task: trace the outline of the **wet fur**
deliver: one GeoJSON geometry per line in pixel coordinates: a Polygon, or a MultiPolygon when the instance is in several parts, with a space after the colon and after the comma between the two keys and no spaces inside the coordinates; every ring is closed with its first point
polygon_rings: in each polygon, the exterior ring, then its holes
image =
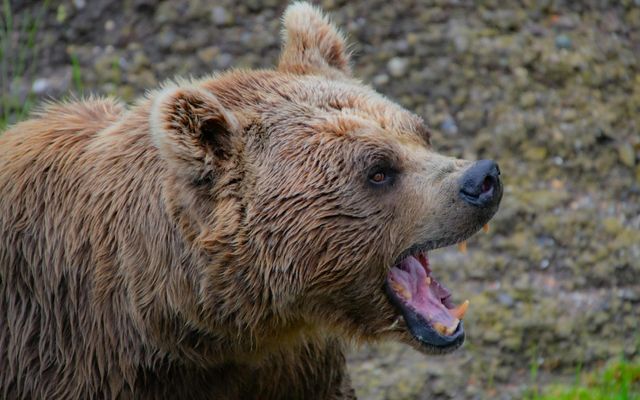
{"type": "Polygon", "coordinates": [[[352,396],[343,353],[344,341],[365,341],[394,338],[416,345],[401,329],[391,329],[398,315],[381,289],[389,266],[406,248],[446,237],[467,236],[480,227],[483,219],[474,215],[452,195],[454,183],[467,162],[439,156],[430,150],[428,133],[420,119],[352,79],[343,37],[316,9],[297,2],[285,14],[284,48],[280,66],[274,71],[235,71],[197,81],[177,81],[151,93],[128,109],[112,99],[94,99],[49,105],[28,121],[16,125],[0,138],[0,397],[56,399],[95,398],[347,398],[352,396]],[[376,192],[365,184],[364,168],[384,156],[404,168],[407,177],[396,185],[402,193],[376,192]],[[415,215],[425,215],[429,219],[416,221],[415,215]]]}

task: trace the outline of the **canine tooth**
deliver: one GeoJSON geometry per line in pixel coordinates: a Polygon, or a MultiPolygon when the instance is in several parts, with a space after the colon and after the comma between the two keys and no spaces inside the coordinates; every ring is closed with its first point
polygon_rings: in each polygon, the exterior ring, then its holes
{"type": "Polygon", "coordinates": [[[489,225],[488,223],[484,225],[483,228],[482,228],[485,233],[488,233],[489,231],[489,225]]]}
{"type": "Polygon", "coordinates": [[[447,328],[445,332],[448,336],[452,335],[455,331],[458,325],[459,325],[459,321],[460,320],[456,319],[454,324],[447,328]]]}
{"type": "Polygon", "coordinates": [[[434,322],[433,326],[435,330],[439,333],[443,335],[445,335],[448,329],[447,328],[447,327],[442,324],[438,322],[434,322]]]}
{"type": "Polygon", "coordinates": [[[460,252],[465,253],[467,252],[467,242],[465,241],[458,243],[458,248],[460,252]]]}
{"type": "Polygon", "coordinates": [[[432,281],[431,277],[427,276],[426,278],[425,276],[425,283],[428,287],[432,282],[432,281]]]}
{"type": "Polygon", "coordinates": [[[456,318],[459,319],[463,319],[464,316],[468,308],[469,304],[469,300],[465,300],[464,302],[457,307],[453,309],[449,310],[450,314],[456,318]]]}

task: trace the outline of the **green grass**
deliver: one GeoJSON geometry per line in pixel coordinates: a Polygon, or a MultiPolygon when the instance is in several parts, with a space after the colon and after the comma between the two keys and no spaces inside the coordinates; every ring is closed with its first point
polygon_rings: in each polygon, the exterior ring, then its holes
{"type": "Polygon", "coordinates": [[[72,77],[75,88],[78,92],[82,92],[83,88],[83,86],[81,76],[81,71],[79,62],[78,58],[75,54],[71,54],[72,72],[72,77]]]}
{"type": "Polygon", "coordinates": [[[571,385],[567,385],[553,384],[541,390],[541,394],[534,393],[527,397],[532,400],[640,400],[640,360],[634,361],[617,360],[617,361],[610,363],[600,371],[588,373],[582,373],[578,370],[575,383],[571,385]]]}
{"type": "Polygon", "coordinates": [[[18,16],[14,14],[9,0],[2,0],[0,19],[0,87],[1,91],[0,104],[0,133],[8,125],[24,118],[31,108],[35,99],[30,90],[26,97],[21,96],[17,88],[33,77],[37,60],[38,44],[36,37],[49,2],[48,0],[41,1],[40,5],[24,11],[18,16]]]}

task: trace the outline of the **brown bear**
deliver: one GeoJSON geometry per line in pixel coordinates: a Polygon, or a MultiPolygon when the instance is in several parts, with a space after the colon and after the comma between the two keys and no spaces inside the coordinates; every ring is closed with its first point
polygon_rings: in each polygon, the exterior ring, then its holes
{"type": "Polygon", "coordinates": [[[94,99],[49,105],[31,119],[16,125],[0,136],[0,397],[6,399],[133,399],[348,398],[354,396],[345,370],[344,343],[391,339],[403,341],[426,353],[444,353],[459,347],[465,337],[461,319],[467,304],[455,307],[450,294],[435,278],[426,251],[465,240],[491,219],[503,195],[497,165],[491,161],[469,162],[439,155],[431,149],[430,133],[420,118],[353,79],[343,37],[318,10],[305,3],[295,3],[285,12],[282,56],[276,70],[235,70],[200,80],[171,82],[128,108],[113,99],[94,99]]]}

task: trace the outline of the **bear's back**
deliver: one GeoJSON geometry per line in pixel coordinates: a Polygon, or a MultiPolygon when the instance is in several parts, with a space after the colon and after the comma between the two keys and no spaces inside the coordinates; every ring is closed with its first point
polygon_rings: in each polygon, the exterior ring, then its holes
{"type": "Polygon", "coordinates": [[[113,317],[113,310],[125,308],[123,298],[116,297],[113,286],[118,284],[115,247],[118,241],[129,241],[136,232],[117,231],[113,226],[137,227],[141,225],[123,219],[140,215],[126,212],[130,203],[142,196],[150,197],[157,192],[140,190],[143,181],[151,181],[148,175],[140,174],[140,165],[153,159],[153,153],[148,151],[150,143],[140,122],[145,116],[133,117],[130,125],[122,126],[130,112],[117,101],[109,99],[89,99],[75,102],[48,105],[31,119],[18,124],[0,135],[0,326],[9,328],[0,332],[0,398],[28,397],[39,398],[82,398],[99,388],[114,361],[108,359],[106,345],[117,347],[126,338],[135,345],[137,339],[124,314],[113,317]],[[108,308],[95,309],[97,303],[108,304],[108,308]],[[74,365],[70,370],[65,364],[74,365]],[[91,368],[98,368],[98,375],[91,368]]]}

